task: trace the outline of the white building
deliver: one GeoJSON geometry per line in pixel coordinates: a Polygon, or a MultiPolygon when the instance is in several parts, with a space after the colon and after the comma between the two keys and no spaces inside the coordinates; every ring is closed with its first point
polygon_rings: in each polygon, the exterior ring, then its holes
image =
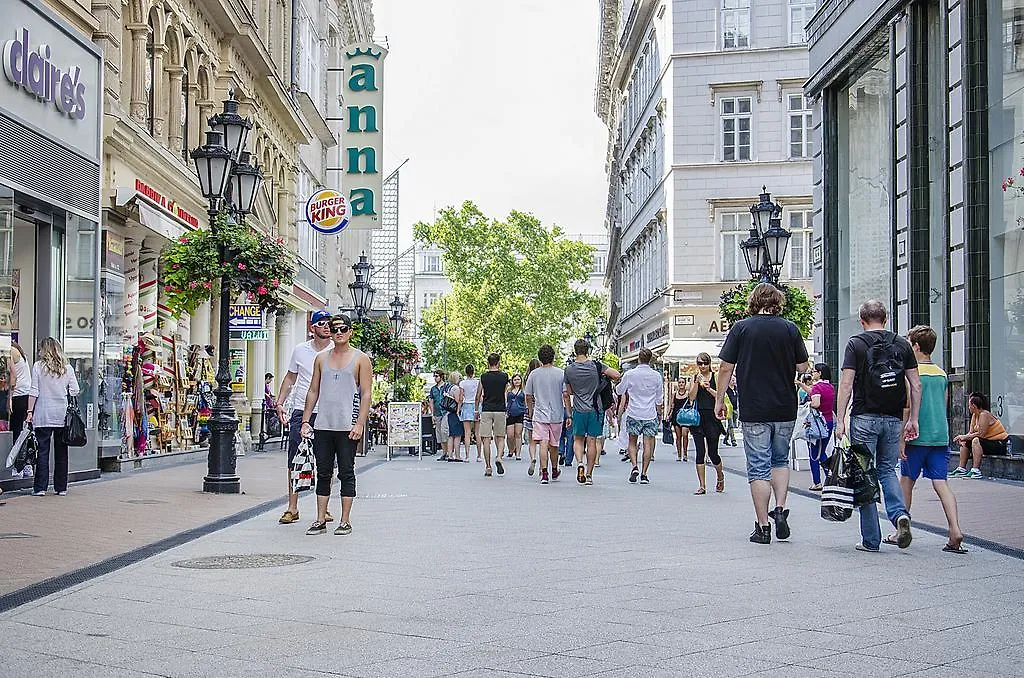
{"type": "Polygon", "coordinates": [[[608,161],[609,193],[606,223],[609,232],[611,260],[616,263],[607,276],[611,292],[610,331],[624,360],[634,358],[642,347],[652,348],[667,364],[686,364],[703,350],[715,355],[729,328],[717,311],[722,292],[749,277],[738,244],[747,237],[750,224],[749,206],[755,202],[763,184],[784,207],[783,224],[794,232],[784,275],[809,290],[811,273],[811,110],[801,91],[808,72],[805,24],[815,10],[815,0],[602,0],[601,37],[595,110],[610,130],[608,161]]]}

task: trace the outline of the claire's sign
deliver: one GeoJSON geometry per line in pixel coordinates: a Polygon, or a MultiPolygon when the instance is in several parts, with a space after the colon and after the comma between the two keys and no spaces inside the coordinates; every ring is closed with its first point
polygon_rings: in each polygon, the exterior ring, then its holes
{"type": "Polygon", "coordinates": [[[87,86],[82,80],[82,68],[79,64],[65,66],[59,62],[61,56],[44,43],[33,44],[29,28],[21,28],[16,37],[3,43],[2,55],[4,72],[8,81],[43,102],[51,103],[63,114],[74,120],[84,120],[87,113],[87,86]]]}
{"type": "Polygon", "coordinates": [[[353,228],[375,229],[379,227],[380,220],[383,179],[381,172],[383,168],[383,66],[388,53],[386,49],[373,43],[364,42],[347,45],[343,50],[343,92],[346,124],[342,136],[342,184],[348,196],[347,206],[349,222],[353,228]]]}

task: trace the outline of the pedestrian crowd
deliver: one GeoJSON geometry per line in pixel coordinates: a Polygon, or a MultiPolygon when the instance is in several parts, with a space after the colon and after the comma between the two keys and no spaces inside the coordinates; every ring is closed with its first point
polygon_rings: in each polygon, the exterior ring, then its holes
{"type": "MultiPolygon", "coordinates": [[[[505,373],[498,353],[489,354],[482,375],[470,364],[462,371],[436,370],[423,409],[432,422],[440,462],[482,462],[484,477],[505,476],[508,461],[521,461],[524,442],[530,459],[527,474],[545,485],[560,479],[562,467],[575,466],[577,483],[591,486],[608,437],[618,441],[623,461],[629,461],[628,483],[648,484],[658,437],[674,446],[677,461],[688,461],[690,438],[695,449],[696,495],[707,495],[706,467],[712,465],[716,493],[725,492],[726,475],[719,447],[743,445],[755,522],[749,540],[760,545],[790,538],[788,496],[792,441],[799,436],[807,440],[813,491],[827,490],[846,448],[856,449],[867,460],[892,531],[883,538],[875,501],[860,502],[860,552],[878,552],[884,543],[907,549],[912,540],[911,508],[914,483],[922,476],[930,480],[948,519],[949,537],[944,551],[966,553],[949,476],[978,479],[983,455],[1005,453],[1008,435],[982,393],[970,395],[971,428],[951,441],[960,448],[960,467],[948,474],[947,375],[931,359],[938,338],[929,326],[913,327],[904,338],[886,329],[887,313],[883,303],[868,300],[858,310],[862,331],[847,342],[837,384],[829,364],[810,364],[805,342],[795,324],[781,317],[784,295],[774,284],[757,284],[748,299],[748,316],[733,325],[720,351],[717,372],[709,353],[698,354],[692,379],[683,375],[666,391],[662,375],[651,366],[654,356],[649,348],[640,349],[636,366],[623,373],[592,356],[588,340],[575,341],[572,357],[560,368],[552,345],[541,346],[524,375],[505,373]]],[[[336,534],[348,534],[355,487],[354,456],[369,419],[387,416],[371,407],[372,370],[368,356],[351,346],[352,320],[322,311],[311,316],[311,339],[297,346],[275,404],[282,421],[288,420],[289,505],[279,522],[289,524],[299,520],[293,470],[300,450],[315,459],[317,515],[307,534],[322,534],[333,519],[327,508],[336,464],[341,485],[342,511],[336,534]]]]}

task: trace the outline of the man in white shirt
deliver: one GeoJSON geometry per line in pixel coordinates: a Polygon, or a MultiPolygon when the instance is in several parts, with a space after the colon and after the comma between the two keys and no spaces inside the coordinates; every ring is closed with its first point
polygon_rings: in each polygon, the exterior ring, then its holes
{"type": "Polygon", "coordinates": [[[657,437],[660,432],[660,424],[663,414],[664,386],[661,375],[650,367],[653,354],[648,348],[642,348],[639,354],[639,365],[625,373],[616,389],[619,395],[629,397],[620,399],[619,414],[626,413],[625,424],[628,434],[628,451],[632,467],[629,479],[629,483],[636,483],[638,478],[641,484],[649,484],[648,469],[653,456],[657,437]],[[642,472],[637,466],[638,448],[638,440],[642,436],[644,449],[642,472]]]}
{"type": "MultiPolygon", "coordinates": [[[[283,380],[277,400],[277,412],[283,424],[285,420],[285,406],[289,406],[288,471],[288,508],[278,521],[284,525],[299,521],[298,495],[292,492],[291,467],[301,441],[301,428],[306,397],[310,387],[314,362],[318,353],[332,347],[330,323],[331,314],[324,309],[313,312],[310,322],[310,328],[313,338],[296,346],[292,352],[287,373],[283,380]]],[[[316,415],[315,408],[310,420],[314,422],[316,415]]],[[[328,521],[334,520],[328,512],[328,521]]]]}

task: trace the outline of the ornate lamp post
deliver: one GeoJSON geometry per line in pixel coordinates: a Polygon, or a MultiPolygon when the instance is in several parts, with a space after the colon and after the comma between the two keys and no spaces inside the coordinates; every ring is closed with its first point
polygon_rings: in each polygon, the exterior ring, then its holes
{"type": "MultiPolygon", "coordinates": [[[[389,318],[396,342],[400,338],[405,322],[405,318],[403,312],[405,304],[401,300],[397,294],[390,305],[391,311],[389,318]]],[[[393,364],[394,384],[394,397],[397,398],[399,371],[398,358],[396,357],[393,364]]]]}
{"type": "MultiPolygon", "coordinates": [[[[232,217],[242,220],[250,213],[263,181],[261,171],[250,163],[250,154],[244,150],[253,122],[237,114],[238,104],[231,93],[223,105],[223,112],[209,119],[211,130],[207,132],[206,144],[192,151],[191,156],[195,164],[203,197],[209,201],[208,213],[212,231],[218,229],[218,215],[226,209],[232,217]]],[[[236,473],[234,436],[239,424],[230,401],[231,395],[228,355],[229,349],[229,311],[232,295],[230,282],[222,276],[220,288],[220,306],[217,384],[210,422],[211,437],[208,458],[208,473],[204,479],[203,491],[217,493],[240,493],[240,480],[236,473]]],[[[219,254],[221,261],[229,261],[227,247],[222,243],[219,254]]]]}
{"type": "Polygon", "coordinates": [[[759,202],[751,206],[752,224],[748,239],[740,244],[748,271],[752,278],[778,286],[791,233],[781,227],[782,206],[772,202],[770,193],[763,187],[759,202]]]}
{"type": "Polygon", "coordinates": [[[595,327],[597,334],[596,336],[597,346],[602,352],[606,350],[607,342],[607,320],[602,316],[598,316],[595,320],[595,327]]]}
{"type": "Polygon", "coordinates": [[[370,278],[374,265],[369,263],[365,254],[361,254],[357,263],[352,266],[354,281],[348,285],[358,322],[362,323],[372,306],[375,289],[370,283],[370,278]]]}

